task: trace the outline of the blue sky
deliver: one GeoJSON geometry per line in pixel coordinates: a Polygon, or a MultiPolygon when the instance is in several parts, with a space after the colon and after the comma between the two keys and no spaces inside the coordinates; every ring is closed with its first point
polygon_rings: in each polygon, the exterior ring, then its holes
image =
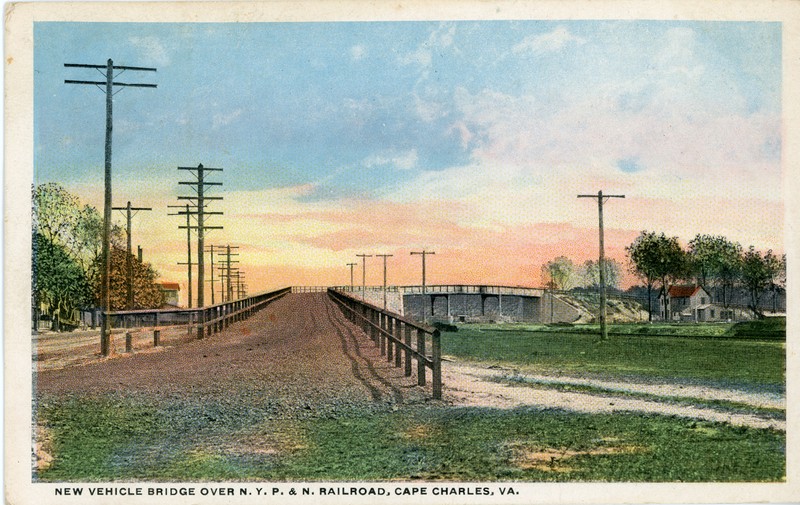
{"type": "MultiPolygon", "coordinates": [[[[35,183],[57,180],[94,201],[103,176],[104,94],[94,87],[63,84],[64,79],[99,79],[97,71],[63,68],[64,62],[101,64],[111,57],[117,65],[157,67],[158,73],[127,72],[118,78],[124,82],[154,82],[158,89],[124,89],[114,96],[114,199],[141,199],[163,208],[183,192],[177,166],[202,164],[226,169],[222,176],[226,227],[251,240],[264,265],[331,269],[357,252],[345,237],[364,230],[355,217],[345,218],[353,208],[368,214],[409,204],[430,209],[422,218],[442,223],[442,239],[431,229],[400,243],[378,237],[367,246],[387,251],[424,245],[463,251],[480,245],[456,244],[452,238],[486,231],[516,236],[522,228],[550,224],[564,230],[593,229],[595,216],[574,200],[577,192],[625,192],[629,200],[609,226],[619,230],[621,243],[644,228],[691,238],[697,233],[722,234],[756,247],[782,249],[781,80],[781,24],[757,22],[569,21],[242,23],[201,24],[36,23],[34,31],[35,183]],[[291,230],[270,220],[268,237],[236,217],[243,213],[295,218],[291,230]],[[737,212],[737,204],[769,210],[757,216],[737,212]],[[688,213],[687,208],[712,206],[720,211],[688,213]],[[269,255],[289,248],[293,255],[269,255]],[[298,250],[309,260],[296,260],[298,250]]],[[[182,240],[167,217],[147,217],[141,226],[166,230],[152,240],[182,240]]],[[[567,240],[559,234],[523,246],[532,250],[567,240]]],[[[563,245],[530,260],[531,265],[568,252],[563,245]]],[[[509,270],[518,277],[529,268],[517,265],[509,270]]]]}

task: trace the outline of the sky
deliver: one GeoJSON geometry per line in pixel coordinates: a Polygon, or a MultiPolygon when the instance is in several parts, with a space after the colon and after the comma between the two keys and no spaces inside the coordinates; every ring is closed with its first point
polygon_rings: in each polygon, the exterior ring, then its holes
{"type": "MultiPolygon", "coordinates": [[[[604,205],[605,255],[626,263],[625,249],[643,229],[679,237],[684,245],[699,233],[718,235],[763,250],[784,251],[784,165],[782,161],[781,23],[772,22],[572,21],[514,21],[254,23],[87,23],[37,22],[34,26],[34,183],[57,182],[102,212],[105,119],[104,92],[94,86],[65,84],[64,79],[103,80],[98,70],[65,68],[64,63],[105,64],[158,68],[156,72],[123,71],[117,81],[157,84],[157,88],[114,88],[113,206],[152,207],[133,218],[133,240],[165,280],[186,283],[186,237],[181,216],[169,216],[192,176],[176,167],[202,165],[222,169],[207,180],[223,183],[209,192],[224,199],[210,203],[209,210],[222,212],[206,222],[224,228],[207,233],[206,245],[236,244],[250,292],[290,285],[347,285],[350,281],[349,263],[356,262],[355,283],[361,283],[361,254],[387,254],[388,284],[421,284],[421,259],[411,251],[435,251],[427,260],[427,283],[541,286],[541,264],[562,255],[580,263],[598,256],[597,200],[576,198],[580,194],[625,194],[604,205]]],[[[383,284],[382,259],[366,258],[366,284],[383,284]]]]}

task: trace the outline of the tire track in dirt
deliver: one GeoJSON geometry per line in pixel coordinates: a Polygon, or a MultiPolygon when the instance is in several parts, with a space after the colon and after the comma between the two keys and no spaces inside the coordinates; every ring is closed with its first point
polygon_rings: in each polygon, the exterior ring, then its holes
{"type": "MultiPolygon", "coordinates": [[[[390,381],[381,376],[375,368],[373,362],[361,352],[358,339],[339,308],[328,298],[325,303],[327,316],[329,320],[333,325],[340,339],[343,352],[351,361],[353,368],[353,372],[357,379],[362,380],[362,376],[359,370],[358,361],[354,358],[350,352],[347,340],[353,341],[352,342],[356,356],[362,360],[366,366],[369,373],[373,378],[389,389],[396,403],[403,402],[403,396],[401,390],[390,381]]],[[[364,378],[366,386],[372,391],[373,387],[378,393],[377,399],[374,394],[372,398],[379,402],[382,396],[377,388],[367,384],[364,378]]]]}

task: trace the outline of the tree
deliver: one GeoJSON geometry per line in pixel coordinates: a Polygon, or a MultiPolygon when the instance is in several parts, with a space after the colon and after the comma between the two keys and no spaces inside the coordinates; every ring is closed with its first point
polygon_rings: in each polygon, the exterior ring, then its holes
{"type": "Polygon", "coordinates": [[[741,270],[742,247],[738,243],[729,241],[725,237],[698,234],[689,244],[690,267],[697,277],[701,285],[707,288],[712,282],[721,294],[722,305],[727,309],[730,305],[735,285],[740,276],[741,270]]]}
{"type": "Polygon", "coordinates": [[[642,231],[632,244],[626,248],[631,265],[631,271],[646,283],[648,290],[649,319],[652,320],[652,313],[651,292],[656,282],[660,283],[660,294],[665,300],[671,284],[678,280],[686,277],[689,271],[687,256],[680,244],[677,237],[668,237],[662,232],[659,236],[654,232],[642,231]]]}
{"type": "MultiPolygon", "coordinates": [[[[582,271],[583,285],[589,288],[598,289],[600,286],[600,276],[599,261],[589,260],[583,263],[582,271]]],[[[608,288],[618,288],[620,282],[622,269],[621,264],[614,259],[610,258],[604,258],[604,268],[605,283],[608,288]]]]}
{"type": "Polygon", "coordinates": [[[760,318],[764,318],[763,314],[759,308],[759,304],[764,292],[771,287],[773,280],[779,273],[781,266],[781,260],[770,250],[763,254],[751,246],[744,254],[742,260],[741,280],[749,296],[749,308],[760,318]]]}
{"type": "Polygon", "coordinates": [[[32,260],[32,284],[34,311],[37,315],[41,307],[44,307],[47,313],[53,316],[53,330],[61,330],[61,321],[75,321],[74,311],[87,305],[91,300],[91,293],[90,286],[84,271],[69,255],[64,247],[39,233],[34,233],[33,237],[32,260]]]}
{"type": "MultiPolygon", "coordinates": [[[[134,305],[134,309],[150,309],[160,307],[164,302],[163,293],[155,282],[158,278],[158,274],[149,263],[142,263],[132,254],[134,305]]],[[[127,250],[117,247],[111,247],[111,311],[127,310],[127,261],[128,255],[127,250]]],[[[101,276],[95,276],[91,281],[95,299],[99,301],[101,290],[101,276]]],[[[98,271],[102,263],[102,254],[95,261],[98,271]]]]}
{"type": "Polygon", "coordinates": [[[551,288],[564,291],[572,288],[575,280],[575,266],[571,260],[564,256],[560,256],[542,265],[542,281],[551,288]]]}
{"type": "MultiPolygon", "coordinates": [[[[47,183],[32,188],[32,235],[33,265],[32,302],[35,314],[44,303],[48,313],[63,315],[64,311],[70,312],[99,302],[99,298],[93,298],[92,286],[100,274],[98,260],[102,250],[103,219],[94,207],[81,204],[80,200],[56,183],[47,183]]],[[[122,232],[117,225],[112,230],[112,244],[122,244],[122,232]]]]}

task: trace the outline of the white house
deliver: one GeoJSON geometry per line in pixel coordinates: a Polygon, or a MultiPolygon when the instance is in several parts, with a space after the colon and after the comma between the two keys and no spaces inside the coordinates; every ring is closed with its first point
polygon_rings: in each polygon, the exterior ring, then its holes
{"type": "Polygon", "coordinates": [[[659,305],[661,318],[670,321],[700,322],[707,321],[720,321],[728,318],[721,306],[712,303],[710,294],[702,286],[688,285],[676,285],[670,287],[665,300],[663,294],[659,298],[659,305]]]}

